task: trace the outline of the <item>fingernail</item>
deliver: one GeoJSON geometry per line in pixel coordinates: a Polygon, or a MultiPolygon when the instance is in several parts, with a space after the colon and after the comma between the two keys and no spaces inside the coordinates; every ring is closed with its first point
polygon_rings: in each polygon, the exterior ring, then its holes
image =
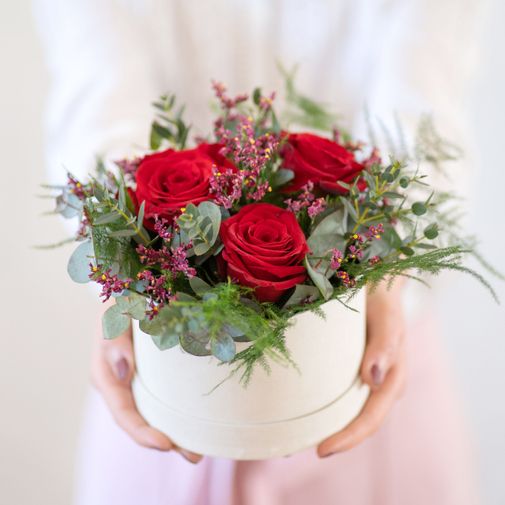
{"type": "Polygon", "coordinates": [[[129,367],[127,360],[125,358],[121,358],[116,364],[116,374],[117,378],[121,381],[125,381],[128,375],[129,367]]]}
{"type": "Polygon", "coordinates": [[[197,461],[192,460],[191,457],[188,452],[185,451],[180,449],[179,451],[182,456],[189,462],[196,465],[197,461]]]}
{"type": "Polygon", "coordinates": [[[377,386],[381,385],[384,379],[384,375],[382,369],[376,364],[374,364],[371,369],[371,374],[373,383],[377,386]]]}

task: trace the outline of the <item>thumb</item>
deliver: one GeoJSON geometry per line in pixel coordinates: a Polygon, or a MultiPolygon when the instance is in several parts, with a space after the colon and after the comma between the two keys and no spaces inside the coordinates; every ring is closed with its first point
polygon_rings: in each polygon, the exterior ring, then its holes
{"type": "Polygon", "coordinates": [[[112,340],[103,341],[104,351],[104,356],[113,374],[118,381],[126,385],[130,384],[133,378],[135,367],[135,363],[131,335],[129,331],[112,340]]]}
{"type": "Polygon", "coordinates": [[[361,379],[373,389],[379,388],[382,384],[390,369],[396,360],[400,349],[400,345],[404,335],[404,327],[403,318],[401,312],[384,307],[382,311],[370,311],[367,316],[367,344],[361,368],[361,379]]]}

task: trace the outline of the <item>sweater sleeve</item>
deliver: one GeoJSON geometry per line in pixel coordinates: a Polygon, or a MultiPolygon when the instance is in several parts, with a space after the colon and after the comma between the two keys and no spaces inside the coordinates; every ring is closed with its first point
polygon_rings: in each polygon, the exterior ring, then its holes
{"type": "MultiPolygon", "coordinates": [[[[377,20],[381,29],[374,61],[365,92],[372,125],[383,139],[388,136],[380,133],[386,130],[399,142],[397,120],[401,124],[406,146],[412,151],[419,119],[423,114],[430,114],[440,135],[463,149],[463,159],[449,167],[447,176],[437,173],[429,166],[422,166],[423,172],[430,175],[435,186],[465,194],[474,164],[472,158],[473,146],[472,131],[468,115],[468,98],[471,80],[478,67],[481,24],[487,9],[487,1],[459,0],[394,0],[383,4],[383,20],[377,20]]],[[[357,126],[357,132],[362,136],[368,128],[365,121],[361,120],[357,126]]]]}
{"type": "Polygon", "coordinates": [[[122,157],[133,155],[146,146],[152,114],[150,103],[162,92],[155,59],[151,26],[153,20],[133,3],[125,0],[55,0],[49,3],[42,0],[33,0],[33,13],[43,44],[51,79],[51,86],[45,121],[46,133],[46,160],[50,181],[57,184],[64,179],[66,169],[79,177],[84,177],[93,169],[95,156],[122,157]]]}

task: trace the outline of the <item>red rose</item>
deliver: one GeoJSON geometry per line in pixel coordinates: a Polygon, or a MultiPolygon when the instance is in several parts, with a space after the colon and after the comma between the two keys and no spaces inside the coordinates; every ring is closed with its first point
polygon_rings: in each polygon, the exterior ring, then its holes
{"type": "Polygon", "coordinates": [[[319,188],[330,193],[347,194],[347,190],[338,184],[339,180],[351,185],[365,167],[356,161],[353,153],[334,141],[308,133],[289,134],[282,155],[284,168],[293,170],[295,177],[284,190],[289,191],[297,191],[310,180],[319,188]]]}
{"type": "Polygon", "coordinates": [[[304,234],[293,213],[267,203],[255,203],[243,207],[239,212],[221,223],[220,236],[224,246],[222,257],[226,264],[226,274],[242,285],[255,288],[255,294],[259,301],[275,302],[288,290],[306,279],[306,270],[302,263],[308,249],[304,234]]]}
{"type": "Polygon", "coordinates": [[[157,214],[160,218],[172,219],[185,206],[190,203],[197,204],[213,197],[209,192],[209,179],[211,175],[213,165],[225,168],[235,168],[233,164],[218,152],[223,147],[219,144],[208,144],[204,143],[193,149],[177,151],[171,149],[145,156],[140,163],[136,173],[137,188],[136,193],[136,199],[139,205],[145,200],[145,210],[146,226],[152,229],[153,219],[157,214]]]}

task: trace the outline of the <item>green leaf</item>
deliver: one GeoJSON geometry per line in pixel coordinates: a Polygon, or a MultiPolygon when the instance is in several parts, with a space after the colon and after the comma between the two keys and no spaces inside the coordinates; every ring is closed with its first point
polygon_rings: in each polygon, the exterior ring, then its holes
{"type": "Polygon", "coordinates": [[[198,206],[198,211],[201,216],[207,217],[211,220],[213,227],[212,231],[213,231],[210,241],[210,245],[212,246],[216,240],[218,235],[221,221],[221,212],[219,206],[214,203],[210,201],[203,201],[198,206]]]}
{"type": "Polygon", "coordinates": [[[115,338],[125,332],[129,328],[130,324],[130,319],[127,315],[123,314],[120,307],[116,304],[111,307],[109,307],[102,317],[102,327],[104,338],[109,339],[115,338]]]}
{"type": "Polygon", "coordinates": [[[195,301],[198,299],[192,296],[187,293],[181,292],[183,291],[178,291],[176,294],[176,300],[179,301],[195,301]]]}
{"type": "Polygon", "coordinates": [[[137,232],[135,230],[129,229],[122,229],[124,230],[119,230],[110,232],[109,231],[108,236],[114,238],[127,237],[131,237],[135,236],[137,232]]]}
{"type": "Polygon", "coordinates": [[[119,183],[118,194],[118,206],[122,211],[126,211],[127,210],[126,203],[126,192],[124,180],[121,176],[119,183]]]}
{"type": "Polygon", "coordinates": [[[208,347],[209,342],[209,338],[207,334],[203,333],[198,333],[186,332],[180,336],[180,343],[182,348],[187,352],[193,355],[198,356],[207,356],[212,353],[208,347]]]}
{"type": "Polygon", "coordinates": [[[407,246],[403,246],[399,248],[401,252],[405,254],[407,256],[412,256],[416,253],[415,252],[413,248],[407,246]]]}
{"type": "Polygon", "coordinates": [[[294,179],[294,171],[286,168],[282,168],[277,171],[273,175],[271,183],[272,187],[276,188],[284,185],[293,179],[294,179]]]}
{"type": "Polygon", "coordinates": [[[258,87],[254,89],[253,94],[253,102],[256,104],[254,105],[259,105],[261,96],[262,96],[261,90],[262,89],[258,87]]]}
{"type": "Polygon", "coordinates": [[[164,306],[152,320],[146,319],[141,320],[139,324],[140,329],[151,336],[154,343],[160,350],[164,350],[170,348],[179,343],[179,338],[184,328],[179,322],[181,317],[181,313],[178,309],[171,306],[164,306]]]}
{"type": "Polygon", "coordinates": [[[347,197],[340,197],[340,200],[343,205],[346,209],[349,214],[354,221],[355,222],[359,221],[358,220],[358,216],[356,210],[352,204],[348,199],[347,197]]]}
{"type": "Polygon", "coordinates": [[[137,224],[139,228],[143,226],[144,215],[145,211],[145,199],[141,204],[139,210],[137,218],[137,224]]]}
{"type": "Polygon", "coordinates": [[[90,281],[89,277],[90,269],[89,264],[95,262],[93,246],[91,241],[88,240],[81,243],[74,251],[70,257],[67,267],[67,271],[72,280],[75,282],[84,284],[90,281]]]}
{"type": "Polygon", "coordinates": [[[426,213],[427,212],[427,208],[425,204],[421,202],[417,202],[413,203],[411,208],[412,208],[413,213],[417,216],[420,216],[426,213]]]}
{"type": "Polygon", "coordinates": [[[293,293],[284,305],[284,308],[299,305],[303,302],[308,303],[312,302],[318,299],[320,294],[319,290],[316,287],[307,285],[297,284],[293,293]]]}
{"type": "Polygon", "coordinates": [[[210,285],[200,278],[195,276],[189,279],[189,283],[191,288],[198,296],[202,296],[203,294],[211,289],[210,285]]]}
{"type": "Polygon", "coordinates": [[[121,296],[116,298],[116,304],[121,308],[122,312],[126,313],[135,319],[140,320],[145,319],[146,302],[146,298],[143,296],[136,293],[131,293],[126,296],[121,296]]]}
{"type": "Polygon", "coordinates": [[[231,361],[234,357],[236,353],[236,346],[235,342],[230,334],[224,332],[211,340],[211,351],[214,356],[223,362],[227,362],[231,361]]]}
{"type": "Polygon", "coordinates": [[[334,212],[333,212],[320,221],[318,225],[314,229],[308,239],[307,243],[314,256],[325,256],[333,248],[335,248],[343,250],[345,246],[345,239],[344,237],[345,231],[343,223],[343,211],[340,209],[334,212]]]}
{"type": "Polygon", "coordinates": [[[150,141],[150,149],[156,151],[160,146],[162,141],[162,137],[157,133],[154,127],[154,122],[151,126],[150,141]]]}
{"type": "Polygon", "coordinates": [[[404,197],[405,196],[401,194],[393,191],[388,191],[383,193],[383,196],[390,199],[403,199],[404,197]]]}
{"type": "Polygon", "coordinates": [[[186,210],[177,220],[178,224],[191,240],[193,244],[193,251],[197,256],[201,256],[207,253],[212,247],[218,238],[221,219],[221,211],[219,206],[209,200],[199,203],[198,207],[192,204],[187,205],[186,210]]]}
{"type": "Polygon", "coordinates": [[[438,249],[436,245],[424,243],[419,243],[413,246],[416,248],[427,250],[431,250],[438,249]]]}
{"type": "Polygon", "coordinates": [[[310,277],[314,283],[321,293],[324,299],[327,300],[332,296],[333,292],[333,287],[329,281],[323,273],[317,271],[311,266],[307,255],[304,260],[304,264],[310,277]]]}
{"type": "Polygon", "coordinates": [[[121,217],[121,215],[115,211],[114,211],[101,215],[93,220],[93,225],[102,225],[106,224],[111,223],[117,220],[121,217]]]}
{"type": "Polygon", "coordinates": [[[400,186],[405,189],[406,188],[407,188],[410,182],[410,180],[409,178],[404,176],[405,177],[401,177],[399,181],[400,186]]]}
{"type": "Polygon", "coordinates": [[[64,191],[64,193],[60,195],[56,198],[56,207],[55,211],[65,218],[68,219],[78,216],[82,211],[82,202],[75,194],[64,191]]]}
{"type": "Polygon", "coordinates": [[[438,236],[439,232],[439,228],[437,223],[433,223],[429,225],[424,229],[424,235],[427,239],[432,240],[436,238],[438,236]]]}
{"type": "Polygon", "coordinates": [[[152,335],[151,337],[156,346],[161,350],[166,350],[176,346],[180,343],[179,335],[175,333],[171,334],[165,334],[160,336],[156,335],[152,335]]]}
{"type": "Polygon", "coordinates": [[[251,340],[247,337],[245,337],[245,333],[243,330],[229,324],[224,324],[223,327],[223,331],[224,331],[230,335],[235,341],[248,341],[251,340]]]}

